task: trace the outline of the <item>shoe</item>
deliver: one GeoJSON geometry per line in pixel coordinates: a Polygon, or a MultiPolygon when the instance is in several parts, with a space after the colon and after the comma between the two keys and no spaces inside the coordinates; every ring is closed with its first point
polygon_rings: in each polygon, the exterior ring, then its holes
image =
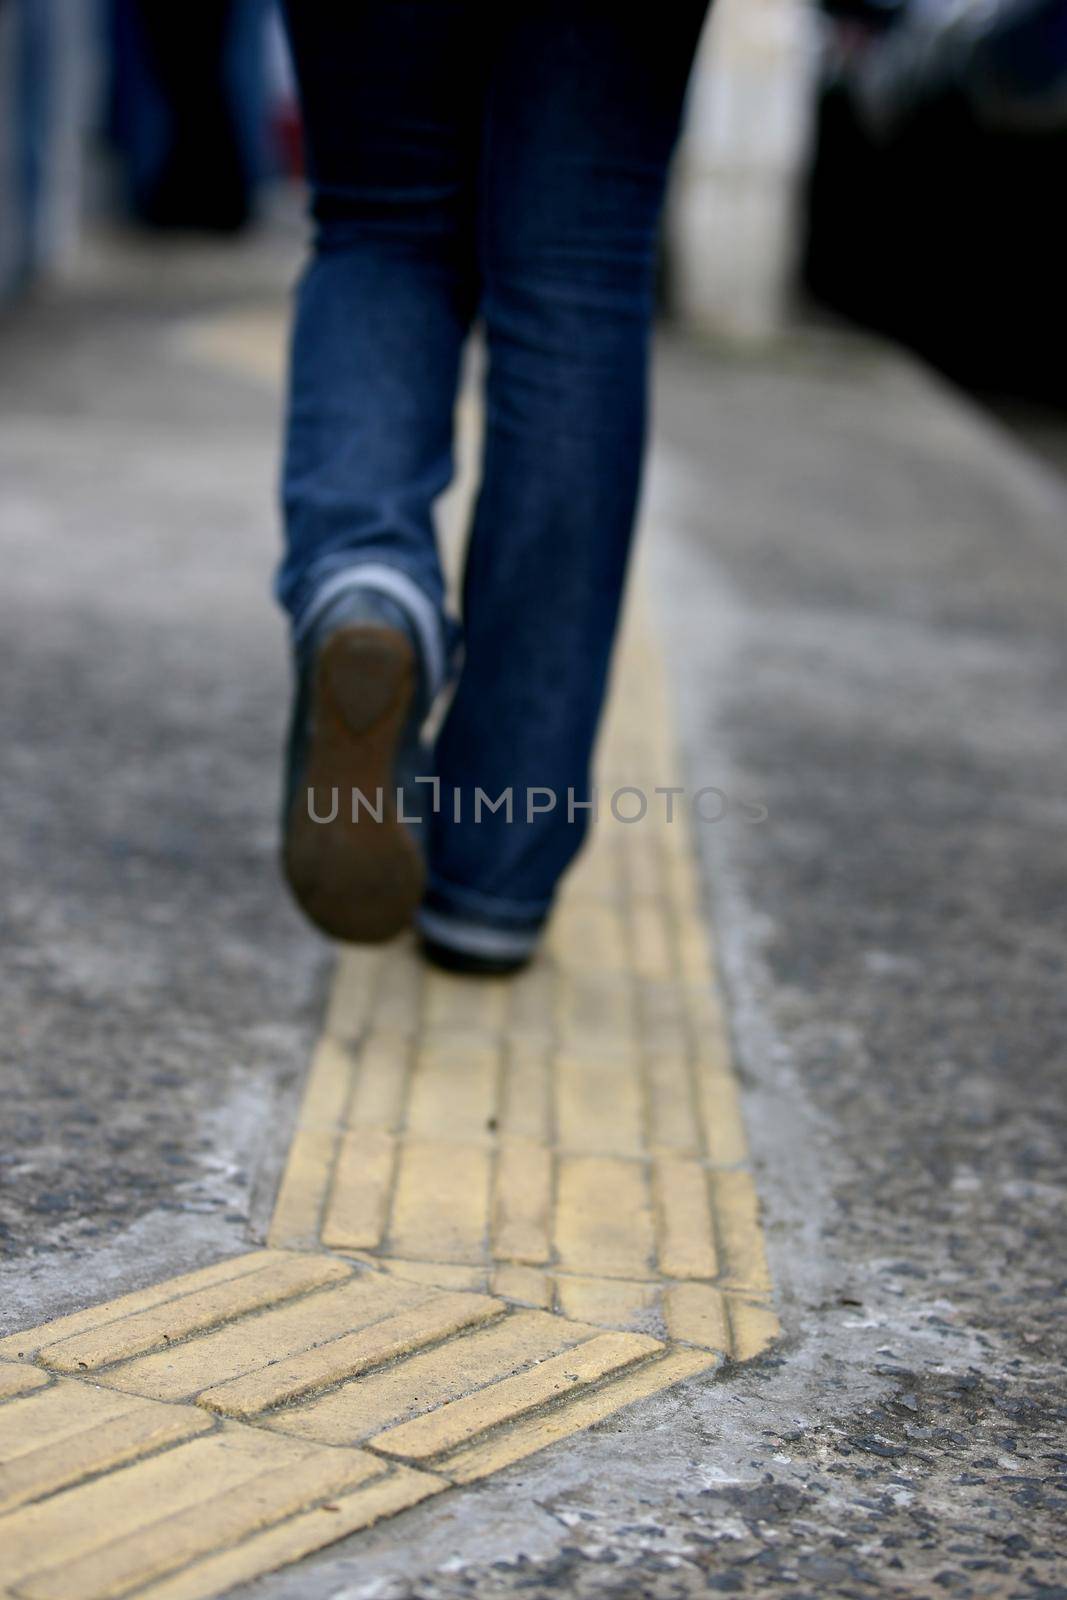
{"type": "Polygon", "coordinates": [[[519,957],[493,957],[460,950],[424,937],[420,942],[420,948],[425,959],[433,965],[452,973],[480,977],[497,977],[511,975],[521,970],[528,964],[533,952],[519,957]]]}
{"type": "Polygon", "coordinates": [[[385,942],[409,924],[422,896],[426,873],[417,837],[397,815],[396,796],[405,748],[417,743],[420,700],[420,665],[416,645],[401,607],[369,589],[349,588],[323,613],[298,651],[296,690],[288,750],[283,832],[283,868],[292,894],[305,915],[325,934],[347,943],[385,942]],[[353,792],[357,789],[366,798],[353,821],[353,792]]]}
{"type": "Polygon", "coordinates": [[[536,953],[541,933],[541,925],[524,927],[500,927],[457,916],[424,903],[416,918],[422,952],[429,962],[450,972],[485,977],[510,975],[523,969],[536,953]]]}

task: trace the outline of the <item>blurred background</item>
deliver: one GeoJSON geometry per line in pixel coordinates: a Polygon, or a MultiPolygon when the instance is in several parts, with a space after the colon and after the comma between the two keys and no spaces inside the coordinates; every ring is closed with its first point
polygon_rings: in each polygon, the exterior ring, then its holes
{"type": "MultiPolygon", "coordinates": [[[[905,344],[1055,447],[1065,400],[1063,172],[1067,125],[1067,0],[718,0],[698,64],[664,240],[664,304],[681,321],[731,339],[766,341],[800,314],[849,318],[905,344]]],[[[76,275],[86,239],[119,222],[156,232],[237,235],[297,215],[293,191],[301,167],[299,124],[283,32],[271,0],[203,0],[177,7],[160,0],[0,0],[0,302],[10,309],[27,290],[76,275]]]]}

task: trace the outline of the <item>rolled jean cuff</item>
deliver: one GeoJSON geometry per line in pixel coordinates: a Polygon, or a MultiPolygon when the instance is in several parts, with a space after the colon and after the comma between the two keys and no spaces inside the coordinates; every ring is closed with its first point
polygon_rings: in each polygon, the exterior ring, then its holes
{"type": "Polygon", "coordinates": [[[508,961],[523,961],[532,954],[539,940],[540,928],[524,930],[505,928],[431,909],[424,904],[416,914],[416,926],[424,938],[451,951],[469,956],[508,961]]]}
{"type": "Polygon", "coordinates": [[[327,607],[350,588],[362,588],[389,598],[403,610],[418,641],[426,684],[427,704],[434,699],[444,685],[448,665],[449,639],[442,608],[407,571],[398,566],[378,561],[354,562],[349,559],[344,564],[323,570],[317,581],[312,577],[309,596],[293,620],[293,640],[297,647],[327,607]]]}

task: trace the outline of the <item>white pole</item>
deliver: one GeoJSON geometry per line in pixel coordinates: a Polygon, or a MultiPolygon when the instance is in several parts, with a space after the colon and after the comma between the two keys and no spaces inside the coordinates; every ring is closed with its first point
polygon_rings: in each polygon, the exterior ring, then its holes
{"type": "Polygon", "coordinates": [[[673,307],[683,319],[724,337],[757,340],[769,338],[783,325],[796,248],[798,191],[808,154],[815,66],[817,21],[807,0],[717,0],[694,67],[686,131],[679,154],[666,227],[673,307]]]}

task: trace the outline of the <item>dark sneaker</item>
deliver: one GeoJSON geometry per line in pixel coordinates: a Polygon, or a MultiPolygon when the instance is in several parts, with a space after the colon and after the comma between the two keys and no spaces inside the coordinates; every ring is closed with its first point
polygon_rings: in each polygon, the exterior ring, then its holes
{"type": "Polygon", "coordinates": [[[423,953],[430,962],[449,971],[476,976],[503,976],[517,972],[527,965],[536,952],[543,926],[499,926],[481,922],[424,904],[416,919],[423,953]]]}
{"type": "Polygon", "coordinates": [[[299,651],[295,702],[289,742],[282,865],[297,904],[324,933],[338,940],[358,943],[387,941],[409,923],[423,893],[425,871],[418,840],[396,813],[404,747],[417,741],[420,699],[420,661],[401,607],[370,591],[357,588],[346,590],[322,616],[299,651]]]}

